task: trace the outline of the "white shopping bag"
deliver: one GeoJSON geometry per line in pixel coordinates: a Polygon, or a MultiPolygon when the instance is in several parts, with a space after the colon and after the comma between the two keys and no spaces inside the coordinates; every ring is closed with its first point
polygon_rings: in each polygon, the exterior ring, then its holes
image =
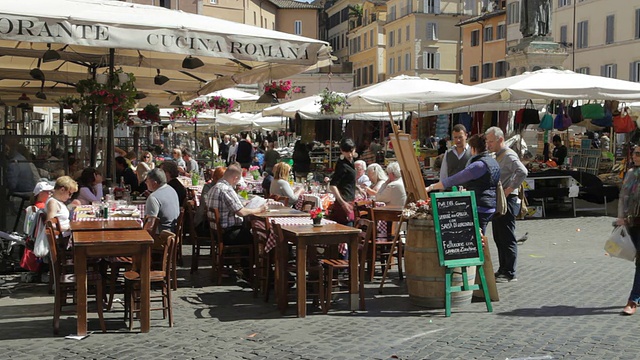
{"type": "Polygon", "coordinates": [[[604,249],[610,256],[619,258],[631,261],[634,261],[636,254],[636,249],[632,241],[627,229],[625,225],[621,225],[615,227],[612,233],[609,238],[605,243],[604,249]]]}

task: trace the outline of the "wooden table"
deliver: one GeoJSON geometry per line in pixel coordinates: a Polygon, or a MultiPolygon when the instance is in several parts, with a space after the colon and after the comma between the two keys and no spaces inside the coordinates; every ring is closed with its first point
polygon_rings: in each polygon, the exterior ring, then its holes
{"type": "MultiPolygon", "coordinates": [[[[338,224],[327,224],[321,227],[315,227],[311,225],[281,226],[285,240],[291,242],[296,245],[297,267],[297,309],[298,317],[306,317],[306,273],[307,249],[309,245],[327,245],[338,244],[346,242],[349,244],[349,267],[350,284],[349,293],[350,309],[355,312],[359,303],[358,270],[358,250],[360,229],[338,224]]],[[[280,303],[279,306],[283,310],[286,306],[286,294],[283,296],[278,296],[278,302],[284,301],[284,304],[280,303]]],[[[283,248],[283,246],[278,246],[278,248],[283,248]]]]}
{"type": "Polygon", "coordinates": [[[282,206],[269,206],[269,211],[255,214],[251,215],[264,220],[269,221],[268,219],[272,217],[310,217],[309,213],[294,209],[290,207],[282,206]]]}
{"type": "Polygon", "coordinates": [[[134,256],[141,259],[140,273],[141,277],[141,310],[140,314],[141,332],[149,332],[150,320],[150,251],[154,240],[146,230],[120,230],[78,231],[73,233],[74,249],[74,259],[77,290],[77,335],[84,336],[87,332],[87,257],[134,256]]]}
{"type": "Polygon", "coordinates": [[[91,220],[89,221],[70,221],[70,227],[71,231],[91,231],[114,230],[137,230],[143,228],[140,222],[136,220],[91,220]]]}

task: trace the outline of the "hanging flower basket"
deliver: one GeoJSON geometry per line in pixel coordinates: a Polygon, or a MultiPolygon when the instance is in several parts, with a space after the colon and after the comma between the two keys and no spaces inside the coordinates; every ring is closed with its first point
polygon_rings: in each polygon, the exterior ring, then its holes
{"type": "Polygon", "coordinates": [[[321,105],[321,114],[340,114],[344,108],[349,106],[345,96],[336,92],[331,91],[326,88],[319,94],[320,98],[319,105],[321,105]]]}
{"type": "Polygon", "coordinates": [[[153,122],[160,122],[160,114],[159,105],[155,104],[147,104],[143,109],[137,112],[137,117],[142,120],[147,120],[153,122]]]}
{"type": "Polygon", "coordinates": [[[277,82],[274,81],[264,84],[264,89],[266,93],[275,94],[276,98],[281,99],[285,98],[288,93],[292,90],[292,84],[290,80],[281,80],[277,82]]]}
{"type": "Polygon", "coordinates": [[[93,111],[99,112],[107,110],[113,110],[115,124],[128,123],[130,110],[135,106],[136,101],[137,90],[135,86],[135,76],[131,73],[124,73],[122,69],[118,69],[111,78],[107,77],[106,83],[99,82],[94,79],[86,79],[78,81],[76,85],[76,90],[80,95],[77,104],[71,104],[74,109],[78,104],[80,111],[87,114],[93,111]]]}
{"type": "Polygon", "coordinates": [[[209,109],[210,108],[208,103],[203,101],[198,100],[194,100],[191,105],[184,107],[175,108],[173,112],[169,116],[170,120],[174,120],[182,118],[187,120],[188,123],[191,124],[197,123],[197,115],[209,109]]]}
{"type": "Polygon", "coordinates": [[[227,113],[228,113],[233,110],[233,108],[235,104],[234,100],[230,99],[220,96],[214,96],[208,99],[208,105],[211,109],[215,109],[223,111],[227,113]]]}

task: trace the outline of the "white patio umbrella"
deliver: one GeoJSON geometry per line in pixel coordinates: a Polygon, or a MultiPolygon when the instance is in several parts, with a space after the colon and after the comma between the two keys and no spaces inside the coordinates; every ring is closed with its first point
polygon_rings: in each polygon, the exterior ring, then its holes
{"type": "Polygon", "coordinates": [[[499,100],[499,95],[497,91],[480,89],[465,85],[430,79],[401,75],[373,85],[352,92],[347,95],[347,102],[351,105],[344,112],[386,111],[388,106],[391,110],[402,111],[432,110],[434,105],[444,106],[448,105],[457,107],[470,104],[499,100]]]}
{"type": "MultiPolygon", "coordinates": [[[[382,106],[378,107],[378,111],[361,112],[347,111],[347,109],[352,110],[351,107],[345,109],[344,114],[322,114],[320,105],[321,97],[317,95],[307,97],[303,98],[265,108],[262,112],[262,116],[284,116],[292,118],[297,114],[304,120],[312,120],[335,119],[377,121],[384,120],[388,120],[388,114],[382,106]]],[[[403,119],[404,113],[400,111],[395,111],[391,113],[396,121],[403,119]]]]}
{"type": "Polygon", "coordinates": [[[194,100],[206,100],[211,97],[216,96],[220,96],[225,98],[234,100],[236,102],[254,101],[258,100],[259,96],[254,94],[249,93],[239,90],[232,88],[228,88],[230,89],[225,89],[216,91],[205,95],[199,96],[197,98],[190,100],[185,103],[189,103],[194,100]]]}
{"type": "Polygon", "coordinates": [[[633,82],[599,76],[589,75],[574,72],[569,70],[543,69],[480,84],[473,86],[476,88],[500,92],[502,100],[524,100],[528,99],[563,100],[612,100],[631,101],[640,100],[640,83],[633,82]]]}

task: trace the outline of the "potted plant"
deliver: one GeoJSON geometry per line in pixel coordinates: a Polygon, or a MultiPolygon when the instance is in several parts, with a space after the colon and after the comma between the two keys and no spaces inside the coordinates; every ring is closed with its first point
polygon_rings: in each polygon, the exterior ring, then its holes
{"type": "Polygon", "coordinates": [[[281,80],[277,82],[274,81],[264,84],[264,89],[265,93],[275,94],[276,98],[281,99],[285,98],[288,93],[292,90],[292,84],[290,80],[281,80]]]}
{"type": "Polygon", "coordinates": [[[129,110],[135,106],[136,101],[137,90],[135,86],[135,77],[132,73],[124,73],[121,69],[117,69],[112,78],[105,83],[101,83],[94,79],[86,79],[78,81],[76,85],[76,90],[80,95],[78,104],[81,112],[88,113],[92,112],[95,108],[96,111],[112,110],[114,115],[114,120],[116,124],[125,123],[129,120],[129,110]],[[118,76],[121,74],[125,74],[128,76],[118,76]]]}
{"type": "Polygon", "coordinates": [[[260,175],[260,170],[259,166],[255,166],[255,165],[249,167],[249,171],[252,175],[254,180],[258,180],[260,175]]]}
{"type": "Polygon", "coordinates": [[[208,106],[213,109],[218,109],[228,113],[232,110],[235,104],[235,103],[233,99],[229,99],[221,96],[214,96],[208,99],[208,106]]]}
{"type": "Polygon", "coordinates": [[[142,120],[147,120],[153,122],[160,122],[160,114],[159,105],[155,104],[147,104],[143,109],[137,112],[137,116],[142,120]]]}
{"type": "Polygon", "coordinates": [[[175,108],[173,112],[169,116],[170,120],[175,120],[181,118],[187,119],[188,124],[193,124],[197,122],[197,115],[209,109],[208,103],[203,101],[198,100],[194,100],[191,105],[183,107],[175,108]]]}
{"type": "Polygon", "coordinates": [[[336,92],[330,91],[327,87],[319,94],[320,98],[321,112],[323,114],[339,114],[343,109],[349,105],[346,100],[346,96],[342,94],[336,92]]]}
{"type": "Polygon", "coordinates": [[[323,209],[318,207],[313,209],[310,212],[311,219],[313,220],[313,225],[316,226],[321,226],[321,222],[324,215],[323,209]]]}

